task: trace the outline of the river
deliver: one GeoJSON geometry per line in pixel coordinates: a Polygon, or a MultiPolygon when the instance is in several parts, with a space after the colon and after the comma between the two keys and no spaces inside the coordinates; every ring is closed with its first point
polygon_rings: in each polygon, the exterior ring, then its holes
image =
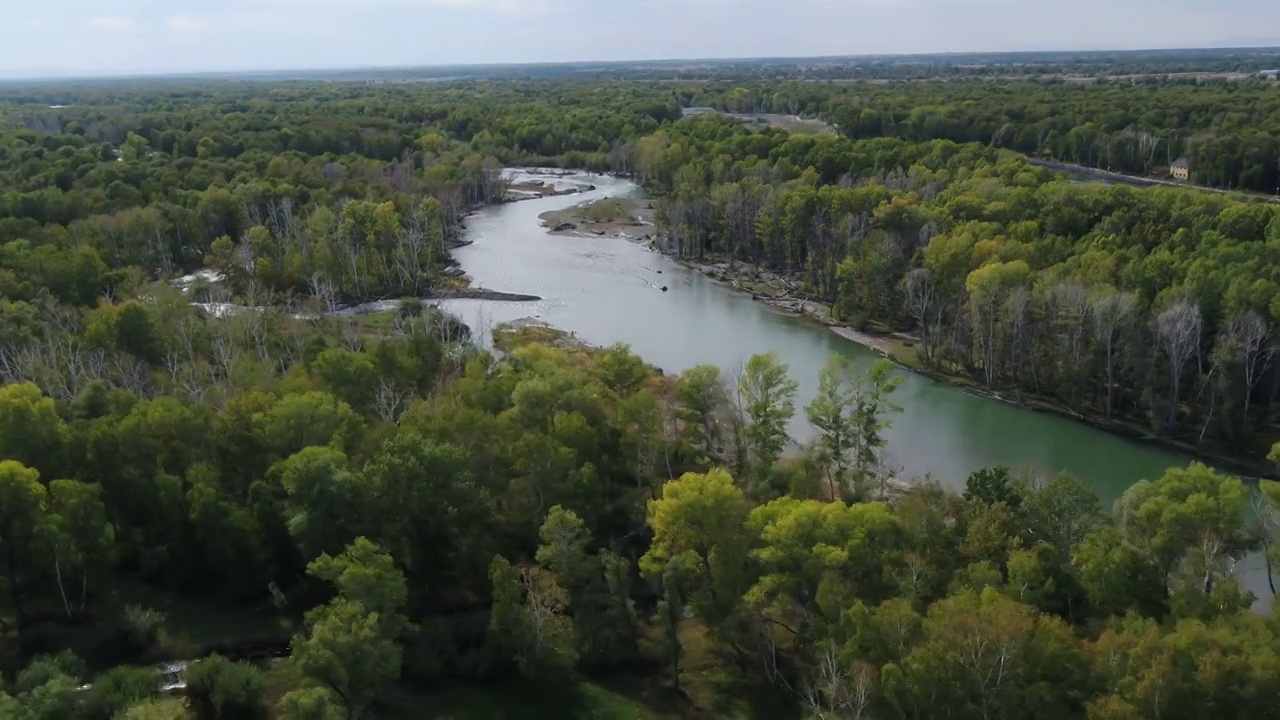
{"type": "MultiPolygon", "coordinates": [[[[816,394],[818,373],[833,354],[842,354],[864,369],[880,356],[811,322],[780,313],[638,244],[621,238],[552,236],[540,223],[538,215],[604,197],[638,196],[642,190],[627,180],[586,174],[555,178],[557,184],[595,185],[597,189],[583,194],[541,198],[489,208],[469,217],[466,239],[474,242],[453,254],[477,287],[536,295],[544,299],[534,302],[445,301],[444,307],[482,334],[500,322],[533,316],[599,346],[625,342],[644,359],[672,374],[702,364],[714,364],[731,373],[755,353],[775,351],[799,385],[799,409],[816,394]]],[[[1108,505],[1138,480],[1158,478],[1170,466],[1186,466],[1193,458],[1149,444],[1132,441],[1063,417],[1028,410],[974,395],[914,373],[901,371],[902,383],[892,398],[902,409],[887,432],[887,459],[906,478],[929,476],[957,490],[973,470],[998,464],[1050,474],[1066,470],[1087,481],[1108,505]]],[[[1269,596],[1260,556],[1242,562],[1241,576],[1259,598],[1269,596]]],[[[813,436],[801,411],[789,427],[794,437],[803,441],[813,436]]]]}

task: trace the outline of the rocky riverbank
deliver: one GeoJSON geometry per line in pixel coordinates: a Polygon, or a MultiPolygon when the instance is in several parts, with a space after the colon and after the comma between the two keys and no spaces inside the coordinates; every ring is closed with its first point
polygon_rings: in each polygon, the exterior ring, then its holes
{"type": "Polygon", "coordinates": [[[794,280],[751,264],[739,262],[698,262],[672,258],[677,262],[715,281],[751,295],[752,299],[763,303],[780,312],[805,317],[821,324],[840,336],[865,346],[904,365],[907,358],[899,357],[904,347],[909,348],[915,339],[902,335],[878,336],[857,330],[836,319],[830,305],[800,296],[800,284],[794,280]]]}
{"type": "Polygon", "coordinates": [[[552,184],[541,181],[531,181],[510,185],[502,202],[509,203],[553,197],[580,194],[596,190],[595,185],[580,186],[573,186],[565,188],[557,188],[552,184]]]}

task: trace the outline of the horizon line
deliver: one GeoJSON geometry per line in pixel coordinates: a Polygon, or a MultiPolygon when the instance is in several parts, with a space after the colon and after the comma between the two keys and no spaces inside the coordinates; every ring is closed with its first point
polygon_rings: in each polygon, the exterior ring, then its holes
{"type": "Polygon", "coordinates": [[[57,82],[80,81],[205,78],[220,77],[231,79],[253,75],[346,73],[453,69],[523,68],[696,63],[828,61],[845,60],[872,60],[894,58],[944,58],[998,55],[1023,55],[1027,56],[1063,54],[1098,55],[1129,53],[1235,51],[1274,51],[1280,55],[1280,39],[1267,39],[1268,44],[1251,45],[1231,44],[1213,44],[1177,47],[1079,48],[944,51],[924,53],[912,52],[823,55],[785,55],[642,58],[605,60],[601,59],[442,63],[335,66],[307,68],[287,67],[248,69],[156,70],[108,71],[99,75],[81,68],[65,70],[17,70],[11,75],[0,69],[0,83],[53,81],[57,82]]]}

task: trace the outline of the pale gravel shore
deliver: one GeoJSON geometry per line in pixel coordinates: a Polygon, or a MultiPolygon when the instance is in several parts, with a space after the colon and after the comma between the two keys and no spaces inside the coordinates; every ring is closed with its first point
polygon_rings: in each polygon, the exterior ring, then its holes
{"type": "MultiPolygon", "coordinates": [[[[726,263],[700,263],[673,258],[676,262],[698,272],[715,282],[751,296],[755,300],[765,303],[777,311],[809,318],[821,324],[836,335],[871,349],[892,359],[891,345],[883,338],[857,330],[835,319],[828,304],[815,301],[772,296],[743,286],[740,280],[730,275],[726,263]]],[[[737,263],[740,268],[755,267],[737,263]]]]}

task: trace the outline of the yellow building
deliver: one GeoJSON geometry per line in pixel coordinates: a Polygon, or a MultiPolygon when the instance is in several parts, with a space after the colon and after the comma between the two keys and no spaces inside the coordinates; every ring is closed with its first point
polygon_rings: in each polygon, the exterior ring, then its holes
{"type": "Polygon", "coordinates": [[[1170,171],[1171,176],[1176,180],[1183,181],[1188,181],[1190,176],[1190,165],[1188,159],[1184,157],[1176,160],[1171,164],[1170,171]]]}

